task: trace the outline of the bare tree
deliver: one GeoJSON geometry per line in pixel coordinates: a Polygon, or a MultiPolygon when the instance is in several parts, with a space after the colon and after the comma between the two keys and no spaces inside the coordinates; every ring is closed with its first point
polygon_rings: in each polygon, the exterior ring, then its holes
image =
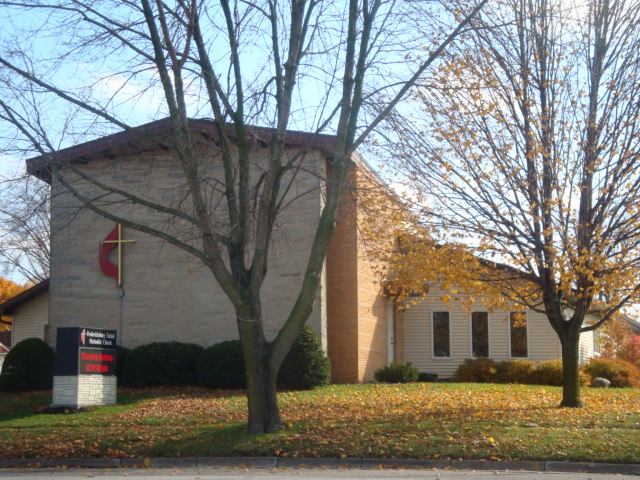
{"type": "Polygon", "coordinates": [[[423,38],[412,36],[404,29],[419,11],[422,3],[375,0],[332,2],[318,0],[205,2],[197,0],[156,1],[142,0],[138,2],[119,1],[1,2],[13,13],[44,17],[47,21],[28,37],[22,32],[3,47],[0,64],[4,93],[0,98],[0,118],[19,142],[46,158],[54,182],[72,192],[86,208],[129,227],[154,235],[192,254],[209,269],[235,308],[247,370],[250,432],[270,432],[281,428],[275,385],[278,369],[313,308],[341,191],[352,153],[405,94],[486,1],[482,0],[445,35],[436,32],[436,47],[418,48],[412,62],[404,58],[408,47],[424,47],[423,38]],[[319,133],[330,129],[336,133],[331,174],[327,180],[327,193],[298,298],[273,342],[266,341],[262,315],[261,288],[267,273],[267,261],[275,223],[304,152],[290,157],[287,153],[287,129],[294,120],[319,133]],[[56,152],[67,135],[76,139],[100,134],[118,128],[175,150],[188,188],[187,200],[179,206],[160,204],[92,179],[75,163],[64,163],[56,152]],[[131,126],[128,119],[135,118],[135,107],[125,112],[114,98],[96,94],[97,84],[63,85],[59,78],[73,74],[74,61],[86,63],[90,59],[97,70],[109,71],[109,80],[127,79],[125,86],[148,80],[143,95],[154,92],[162,98],[157,114],[168,116],[172,134],[159,138],[131,126]],[[77,187],[72,179],[78,177],[109,196],[110,202],[120,201],[141,205],[184,226],[197,236],[182,237],[172,230],[157,228],[120,216],[77,187]],[[209,184],[200,146],[196,149],[188,114],[211,117],[215,129],[209,152],[223,165],[214,187],[209,184]],[[268,159],[263,163],[253,158],[256,139],[251,124],[271,126],[268,159]],[[27,37],[36,51],[38,39],[50,35],[58,49],[41,58],[28,50],[27,37]],[[65,121],[52,123],[41,107],[51,100],[66,109],[65,121]]]}
{"type": "Polygon", "coordinates": [[[564,377],[562,406],[581,407],[578,368],[580,334],[600,327],[625,305],[637,301],[640,287],[640,129],[640,66],[636,60],[640,42],[640,5],[634,0],[591,0],[577,3],[557,0],[510,0],[489,6],[473,23],[474,32],[461,41],[444,68],[423,83],[417,98],[424,109],[423,127],[406,128],[407,148],[402,167],[411,181],[429,191],[428,221],[437,225],[443,239],[452,234],[462,235],[479,256],[507,263],[522,273],[521,289],[501,289],[516,302],[544,313],[561,341],[564,377]],[[598,321],[586,322],[590,314],[597,315],[598,321]],[[532,296],[531,285],[538,294],[532,296]]]}
{"type": "Polygon", "coordinates": [[[20,176],[12,179],[0,179],[0,270],[5,274],[17,275],[30,283],[37,283],[49,277],[49,248],[50,228],[49,217],[50,193],[48,185],[32,177],[20,176]]]}

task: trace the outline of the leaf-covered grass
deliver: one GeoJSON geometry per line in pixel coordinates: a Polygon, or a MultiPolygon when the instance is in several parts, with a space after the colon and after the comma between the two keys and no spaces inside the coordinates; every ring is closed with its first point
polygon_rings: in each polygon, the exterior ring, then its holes
{"type": "Polygon", "coordinates": [[[280,394],[280,406],[287,429],[275,435],[245,435],[246,401],[243,393],[192,389],[119,390],[117,406],[93,408],[79,413],[43,414],[51,398],[49,392],[14,394],[0,394],[0,457],[147,457],[263,455],[349,457],[353,456],[399,458],[461,458],[567,460],[640,463],[640,389],[583,390],[583,399],[586,407],[582,409],[558,409],[562,391],[555,387],[477,384],[429,384],[383,385],[332,385],[310,392],[286,392],[280,394]]]}

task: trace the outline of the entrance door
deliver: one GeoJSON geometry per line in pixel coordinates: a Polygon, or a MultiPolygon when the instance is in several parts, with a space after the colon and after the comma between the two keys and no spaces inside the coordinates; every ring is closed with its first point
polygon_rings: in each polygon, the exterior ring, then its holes
{"type": "Polygon", "coordinates": [[[387,350],[388,354],[388,363],[393,362],[395,358],[394,331],[394,305],[392,301],[387,301],[387,324],[388,346],[387,350]]]}

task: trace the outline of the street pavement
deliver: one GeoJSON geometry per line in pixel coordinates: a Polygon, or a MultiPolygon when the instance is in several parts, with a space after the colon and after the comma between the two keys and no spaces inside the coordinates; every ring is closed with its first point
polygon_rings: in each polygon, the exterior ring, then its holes
{"type": "Polygon", "coordinates": [[[260,469],[241,467],[230,468],[147,468],[87,469],[52,468],[42,469],[0,469],[0,480],[41,480],[45,479],[66,480],[77,480],[91,478],[102,480],[130,479],[135,480],[292,480],[308,479],[315,480],[384,480],[388,479],[411,480],[487,480],[491,479],[502,480],[621,480],[638,480],[640,477],[632,475],[581,473],[510,471],[478,471],[466,470],[462,471],[429,469],[349,469],[319,468],[315,469],[299,468],[278,468],[260,469]]]}

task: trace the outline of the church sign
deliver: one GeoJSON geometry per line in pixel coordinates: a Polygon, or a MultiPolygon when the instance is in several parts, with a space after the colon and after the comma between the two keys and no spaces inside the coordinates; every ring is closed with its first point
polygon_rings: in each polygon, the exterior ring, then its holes
{"type": "Polygon", "coordinates": [[[79,371],[80,374],[90,374],[115,375],[115,353],[113,350],[93,349],[88,349],[80,348],[79,371]]]}
{"type": "Polygon", "coordinates": [[[106,405],[115,403],[116,395],[116,350],[117,334],[116,330],[109,330],[79,327],[61,327],[57,329],[56,346],[56,354],[54,367],[53,406],[62,406],[75,408],[92,405],[106,405]]]}

